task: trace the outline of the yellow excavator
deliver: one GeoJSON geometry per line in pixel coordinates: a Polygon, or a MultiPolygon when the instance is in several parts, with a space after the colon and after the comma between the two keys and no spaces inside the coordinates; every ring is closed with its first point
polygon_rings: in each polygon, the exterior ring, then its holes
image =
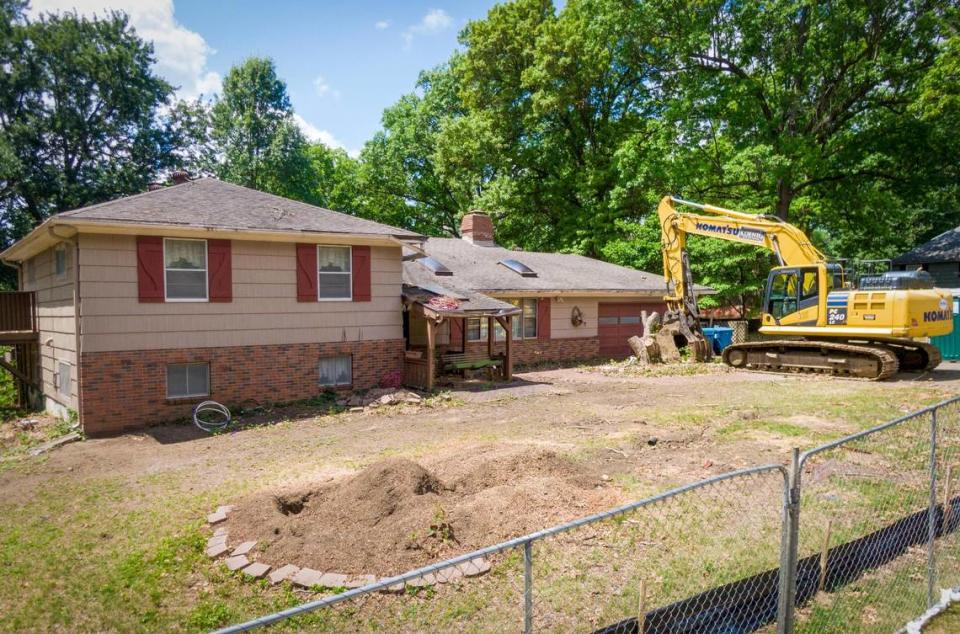
{"type": "MultiPolygon", "coordinates": [[[[935,288],[933,279],[926,271],[893,271],[861,276],[853,284],[841,263],[829,261],[800,229],[773,216],[749,214],[665,196],[659,204],[667,310],[660,320],[660,333],[648,341],[655,347],[673,342],[690,347],[694,360],[709,360],[713,346],[703,335],[686,248],[687,236],[693,234],[761,247],[773,252],[780,263],[769,272],[762,305],[760,334],[774,338],[728,345],[722,352],[722,360],[731,367],[758,371],[793,373],[800,372],[878,380],[889,378],[899,370],[918,371],[934,369],[942,360],[938,348],[920,339],[951,333],[953,321],[953,297],[948,291],[935,288]],[[694,208],[701,213],[678,210],[678,206],[694,208]]],[[[654,356],[661,357],[659,348],[654,356]]]]}

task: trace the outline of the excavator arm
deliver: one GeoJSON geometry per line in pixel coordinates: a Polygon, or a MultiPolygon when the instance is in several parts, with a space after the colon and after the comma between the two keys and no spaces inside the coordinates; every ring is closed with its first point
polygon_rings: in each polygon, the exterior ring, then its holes
{"type": "Polygon", "coordinates": [[[693,234],[764,248],[775,253],[781,265],[803,265],[824,262],[824,256],[801,230],[776,218],[739,212],[708,205],[693,203],[667,195],[661,201],[658,208],[665,281],[667,310],[661,319],[660,330],[654,339],[648,335],[641,357],[663,359],[680,357],[675,345],[685,339],[695,360],[708,360],[712,355],[712,346],[703,335],[686,249],[687,236],[693,234]],[[679,212],[677,205],[692,207],[706,213],[679,212]]]}
{"type": "Polygon", "coordinates": [[[825,261],[824,256],[801,230],[774,217],[743,213],[709,205],[694,203],[667,195],[661,201],[658,208],[658,214],[661,227],[661,241],[664,269],[667,286],[666,300],[671,310],[688,310],[696,316],[696,305],[693,293],[692,282],[686,257],[686,241],[689,234],[706,236],[767,249],[776,255],[781,266],[812,265],[825,261]],[[676,205],[692,207],[708,213],[702,214],[678,211],[676,205]]]}

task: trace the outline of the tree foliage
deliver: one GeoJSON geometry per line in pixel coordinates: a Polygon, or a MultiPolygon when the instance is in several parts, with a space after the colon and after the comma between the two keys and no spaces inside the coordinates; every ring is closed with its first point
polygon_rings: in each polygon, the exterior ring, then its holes
{"type": "Polygon", "coordinates": [[[11,241],[53,213],[144,190],[152,178],[167,165],[165,133],[157,112],[171,94],[171,87],[152,73],[153,48],[139,39],[121,13],[90,21],[71,13],[44,16],[30,22],[23,16],[24,2],[0,0],[0,142],[0,211],[3,215],[4,242],[11,241]]]}

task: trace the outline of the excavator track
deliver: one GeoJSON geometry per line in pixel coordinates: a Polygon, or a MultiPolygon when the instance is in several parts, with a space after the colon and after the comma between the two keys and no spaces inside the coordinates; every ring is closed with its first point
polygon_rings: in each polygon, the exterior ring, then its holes
{"type": "MultiPolygon", "coordinates": [[[[850,338],[844,338],[839,341],[851,345],[866,345],[880,347],[890,350],[897,356],[900,371],[911,372],[920,372],[933,370],[941,363],[942,357],[938,348],[932,344],[900,338],[880,338],[872,339],[850,338]]],[[[839,340],[834,338],[829,339],[814,337],[806,337],[807,340],[822,342],[826,341],[831,343],[839,340]]]]}
{"type": "Polygon", "coordinates": [[[830,341],[792,340],[772,340],[774,341],[751,342],[731,345],[724,349],[722,357],[725,364],[738,369],[779,373],[805,373],[873,380],[884,380],[894,375],[899,369],[898,355],[886,346],[874,344],[853,344],[830,341]]]}

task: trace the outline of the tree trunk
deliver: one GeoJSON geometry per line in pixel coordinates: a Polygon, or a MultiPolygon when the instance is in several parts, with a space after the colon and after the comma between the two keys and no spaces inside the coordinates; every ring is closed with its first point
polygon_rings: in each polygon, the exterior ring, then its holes
{"type": "Polygon", "coordinates": [[[790,206],[795,195],[795,192],[791,183],[788,183],[782,178],[777,181],[777,190],[778,198],[776,212],[777,217],[784,221],[787,221],[789,213],[790,206]]]}

